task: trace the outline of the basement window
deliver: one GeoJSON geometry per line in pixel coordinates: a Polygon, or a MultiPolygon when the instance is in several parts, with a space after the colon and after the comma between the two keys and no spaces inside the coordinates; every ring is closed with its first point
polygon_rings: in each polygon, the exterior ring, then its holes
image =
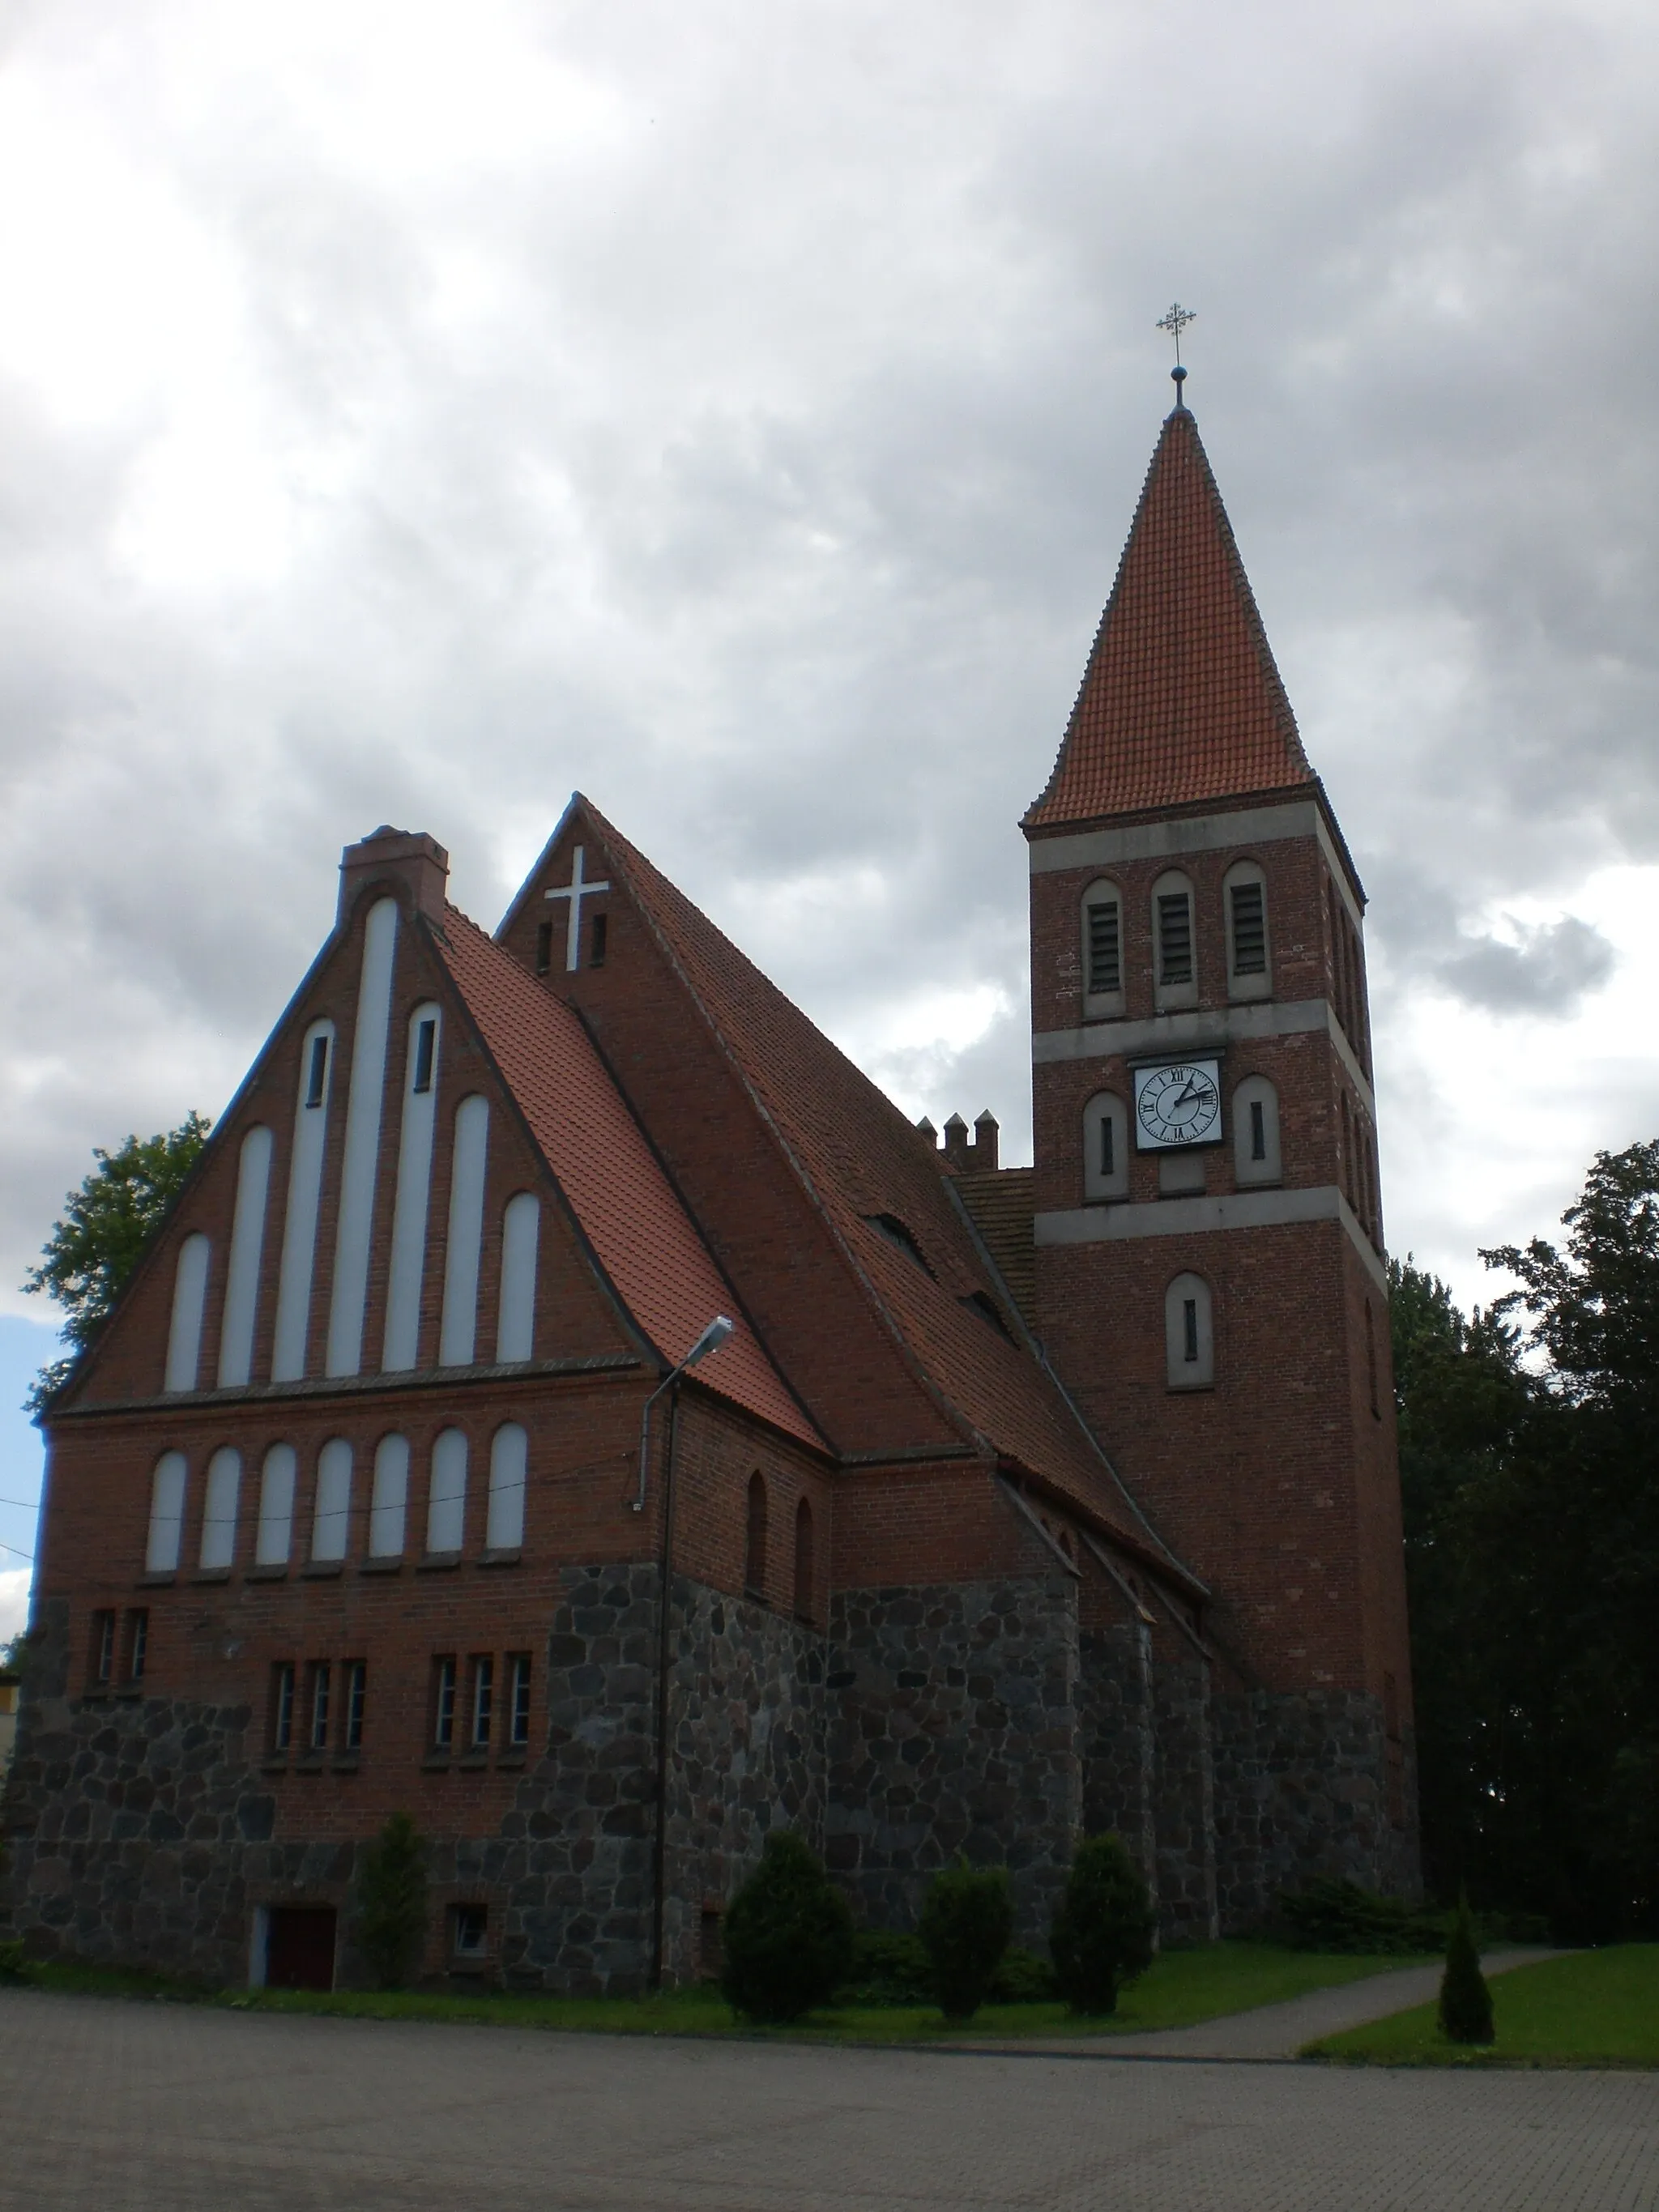
{"type": "Polygon", "coordinates": [[[920,1267],[931,1277],[933,1273],[914,1233],[902,1219],[890,1212],[880,1212],[865,1217],[888,1241],[904,1252],[920,1267]]]}
{"type": "Polygon", "coordinates": [[[488,1947],[488,1907],[477,1904],[459,1904],[453,1908],[453,1947],[454,1954],[459,1960],[480,1960],[485,1956],[488,1947]]]}

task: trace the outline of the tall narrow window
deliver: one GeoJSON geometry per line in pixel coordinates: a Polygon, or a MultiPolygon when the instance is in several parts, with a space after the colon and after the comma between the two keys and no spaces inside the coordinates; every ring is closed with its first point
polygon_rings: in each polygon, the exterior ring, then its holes
{"type": "Polygon", "coordinates": [[[1127,1109],[1123,1101],[1112,1093],[1100,1093],[1090,1100],[1084,1111],[1084,1196],[1088,1201],[1127,1195],[1129,1161],[1127,1109]]]}
{"type": "Polygon", "coordinates": [[[343,1747],[349,1751],[356,1751],[362,1748],[366,1700],[366,1662],[360,1660],[346,1662],[343,1670],[343,1747]]]}
{"type": "Polygon", "coordinates": [[[404,1551],[410,1457],[408,1437],[394,1432],[381,1438],[375,1453],[370,1513],[369,1556],[380,1559],[399,1558],[404,1551]]]}
{"type": "Polygon", "coordinates": [[[291,1747],[294,1723],[295,1683],[295,1670],[293,1662],[277,1662],[272,1671],[270,1741],[273,1751],[285,1753],[291,1747]]]}
{"type": "Polygon", "coordinates": [[[1236,1181],[1242,1186],[1276,1183],[1281,1179],[1281,1156],[1278,1094],[1273,1083],[1264,1076],[1251,1076],[1240,1082],[1232,1093],[1231,1135],[1236,1181]]]}
{"type": "Polygon", "coordinates": [[[486,1547],[491,1553],[517,1549],[523,1544],[527,1475],[527,1435],[518,1424],[504,1424],[492,1437],[486,1547]]]}
{"type": "Polygon", "coordinates": [[[155,1574],[177,1571],[180,1551],[186,1479],[186,1463],[183,1453],[171,1449],[159,1457],[153,1474],[151,1509],[145,1562],[147,1571],[155,1574]]]}
{"type": "Polygon", "coordinates": [[[1257,1098],[1249,1102],[1250,1140],[1249,1145],[1249,1158],[1254,1164],[1264,1161],[1267,1156],[1265,1118],[1265,1104],[1257,1098]]]}
{"type": "Polygon", "coordinates": [[[309,1725],[309,1748],[320,1752],[327,1747],[331,1717],[331,1668],[329,1662],[315,1662],[312,1666],[309,1725]]]}
{"type": "Polygon", "coordinates": [[[477,1749],[487,1748],[491,1740],[494,1693],[494,1659],[488,1656],[479,1656],[473,1658],[470,1735],[471,1745],[477,1749]]]}
{"type": "Polygon", "coordinates": [[[1158,901],[1160,981],[1164,985],[1189,983],[1193,979],[1191,901],[1188,893],[1164,893],[1158,901]]]}
{"type": "Polygon", "coordinates": [[[213,1453],[207,1472],[199,1561],[203,1571],[228,1570],[234,1557],[241,1467],[240,1453],[233,1447],[222,1446],[213,1453]]]}
{"type": "Polygon", "coordinates": [[[115,1663],[117,1616],[113,1610],[100,1610],[93,1613],[89,1673],[95,1686],[106,1687],[113,1679],[115,1663]]]}
{"type": "Polygon", "coordinates": [[[1092,996],[1115,994],[1121,988],[1120,903],[1115,898],[1091,902],[1087,908],[1088,945],[1088,994],[1092,996]]]}
{"type": "Polygon", "coordinates": [[[1113,1118],[1103,1115],[1099,1124],[1100,1146],[1099,1172],[1103,1180],[1115,1176],[1116,1170],[1116,1133],[1113,1118]]]}
{"type": "Polygon", "coordinates": [[[434,1745],[440,1751],[449,1751],[453,1745],[459,1664],[453,1656],[445,1655],[435,1660],[434,1677],[434,1745]]]}
{"type": "Polygon", "coordinates": [[[1210,1288],[1202,1278],[1191,1273],[1177,1275],[1168,1285],[1165,1295],[1165,1320],[1167,1381],[1172,1391],[1210,1388],[1214,1379],[1213,1323],[1210,1288]]]}
{"type": "Polygon", "coordinates": [[[766,1484],[758,1469],[752,1474],[748,1486],[744,1575],[744,1594],[763,1601],[765,1595],[768,1506],[766,1484]]]}
{"type": "Polygon", "coordinates": [[[426,1094],[432,1090],[438,1024],[436,1016],[423,1016],[418,1021],[416,1028],[415,1060],[412,1090],[418,1094],[426,1094]]]}
{"type": "Polygon", "coordinates": [[[550,970],[553,939],[553,927],[551,923],[544,922],[538,925],[536,934],[535,971],[538,975],[546,975],[550,970]]]}
{"type": "Polygon", "coordinates": [[[602,913],[593,915],[590,921],[589,966],[594,968],[604,966],[606,958],[608,935],[608,916],[602,913]]]}
{"type": "Polygon", "coordinates": [[[309,1110],[320,1109],[326,1097],[328,1066],[331,1032],[325,1030],[313,1036],[310,1043],[305,1086],[304,1108],[309,1110]]]}
{"type": "Polygon", "coordinates": [[[1271,994],[1271,966],[1265,875],[1260,865],[1251,860],[1233,863],[1224,878],[1224,897],[1226,913],[1229,991],[1233,998],[1263,998],[1271,994]]]}
{"type": "Polygon", "coordinates": [[[256,1545],[255,1564],[264,1568],[285,1565],[289,1559],[298,1458],[292,1444],[279,1443],[269,1447],[262,1468],[259,1513],[256,1545]]]}
{"type": "Polygon", "coordinates": [[[350,1443],[338,1437],[325,1442],[319,1455],[311,1554],[315,1562],[329,1562],[344,1560],[349,1532],[353,1459],[350,1443]]]}
{"type": "Polygon", "coordinates": [[[431,1460],[426,1549],[429,1554],[456,1555],[463,1549],[469,1449],[466,1435],[457,1428],[442,1431],[434,1443],[431,1460]]]}
{"type": "Polygon", "coordinates": [[[509,1741],[514,1747],[522,1747],[528,1744],[530,1734],[531,1684],[532,1680],[530,1655],[526,1653],[511,1655],[508,1663],[510,1694],[509,1741]]]}
{"type": "Polygon", "coordinates": [[[137,1683],[143,1679],[147,1666],[149,1635],[149,1613],[147,1609],[138,1608],[128,1613],[126,1626],[126,1676],[130,1682],[137,1683]]]}
{"type": "Polygon", "coordinates": [[[814,1532],[812,1514],[809,1502],[804,1498],[799,1502],[795,1516],[794,1615],[798,1621],[809,1624],[813,1620],[814,1557],[814,1532]]]}

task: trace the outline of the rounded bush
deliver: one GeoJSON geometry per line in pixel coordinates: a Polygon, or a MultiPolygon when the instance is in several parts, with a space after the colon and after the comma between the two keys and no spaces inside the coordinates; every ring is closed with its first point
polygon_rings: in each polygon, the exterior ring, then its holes
{"type": "Polygon", "coordinates": [[[933,1990],[947,2019],[969,2019],[984,2001],[1012,1937],[1014,1906],[1006,1868],[974,1869],[964,1859],[938,1875],[930,1884],[918,1931],[928,1959],[933,1990]]]}
{"type": "Polygon", "coordinates": [[[759,1865],[733,1898],[724,1918],[722,1992],[735,2010],[757,2021],[786,2023],[826,2002],[850,1972],[853,1960],[852,1917],[847,1901],[830,1882],[821,1863],[800,1837],[790,1831],[769,1835],[759,1865]]]}
{"type": "Polygon", "coordinates": [[[1120,1990],[1152,1964],[1154,1918],[1144,1879],[1120,1837],[1111,1833],[1085,1840],[1077,1850],[1052,1927],[1050,1947],[1059,1991],[1073,2011],[1089,2016],[1115,2013],[1120,1990]]]}

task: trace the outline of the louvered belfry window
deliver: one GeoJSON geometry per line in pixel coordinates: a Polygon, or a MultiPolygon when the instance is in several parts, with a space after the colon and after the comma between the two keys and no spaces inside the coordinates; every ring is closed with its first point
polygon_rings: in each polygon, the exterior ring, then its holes
{"type": "Polygon", "coordinates": [[[1231,886],[1234,974],[1242,975],[1264,974],[1267,969],[1264,888],[1259,882],[1241,882],[1231,886]]]}
{"type": "Polygon", "coordinates": [[[1087,990],[1090,995],[1115,994],[1121,988],[1120,910],[1117,900],[1091,902],[1087,908],[1088,966],[1087,990]]]}
{"type": "Polygon", "coordinates": [[[1191,895],[1184,890],[1158,895],[1159,981],[1164,986],[1191,983],[1194,979],[1191,895]]]}

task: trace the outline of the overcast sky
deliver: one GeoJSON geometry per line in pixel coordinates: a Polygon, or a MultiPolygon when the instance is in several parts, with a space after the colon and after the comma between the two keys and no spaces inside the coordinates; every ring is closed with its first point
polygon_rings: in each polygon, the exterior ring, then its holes
{"type": "MultiPolygon", "coordinates": [[[[15,1288],[92,1146],[220,1109],[331,922],[338,848],[386,819],[444,841],[459,903],[492,926],[574,787],[586,790],[913,1114],[997,1112],[1013,1158],[1029,1157],[1023,809],[1045,781],[1170,389],[1158,317],[1176,295],[1194,308],[1188,388],[1291,698],[1367,883],[1389,1239],[1484,1297],[1478,1245],[1552,1228],[1594,1151],[1659,1133],[1656,555],[1656,13],[1632,4],[970,0],[605,0],[602,5],[16,0],[0,15],[0,1316],[41,1317],[15,1288]]],[[[12,1439],[0,1492],[30,1481],[29,1446],[12,1439]]]]}

